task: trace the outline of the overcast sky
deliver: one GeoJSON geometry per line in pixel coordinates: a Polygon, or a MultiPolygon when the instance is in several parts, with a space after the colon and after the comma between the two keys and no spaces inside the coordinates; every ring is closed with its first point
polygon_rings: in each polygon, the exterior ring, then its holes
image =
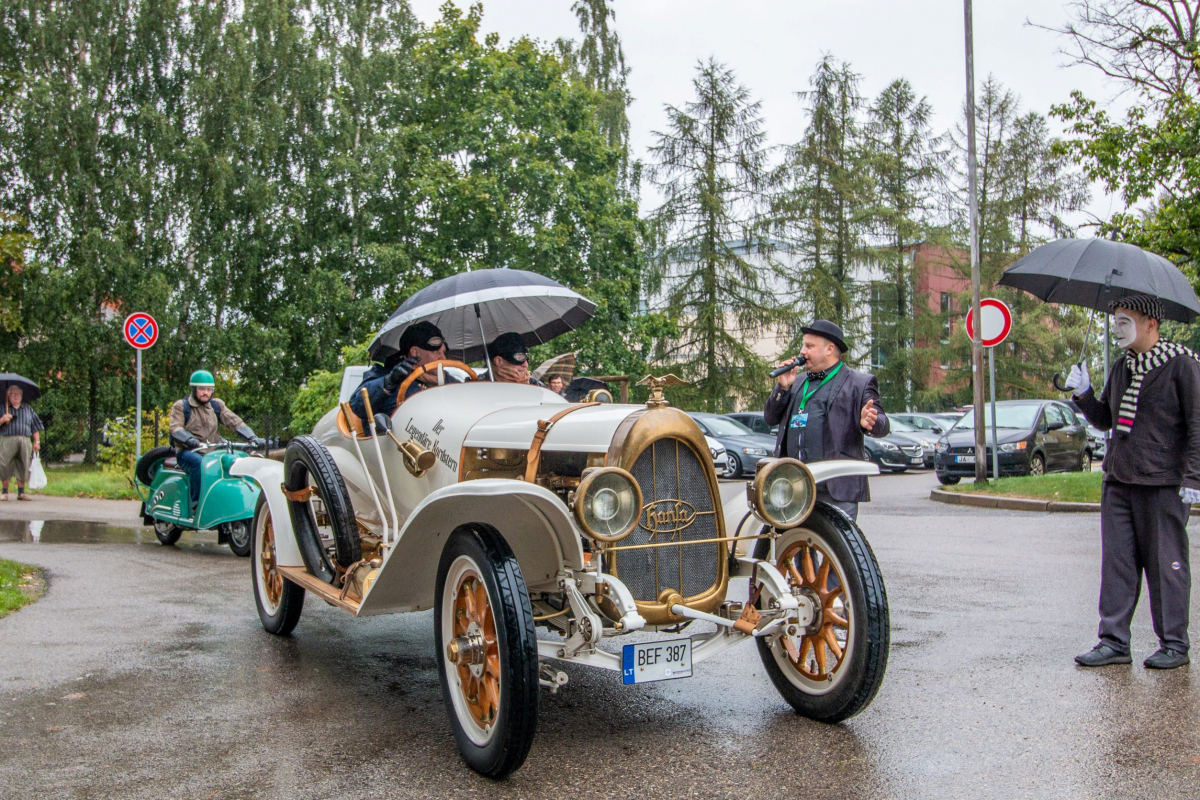
{"type": "MultiPolygon", "coordinates": [[[[805,120],[796,92],[803,89],[823,52],[849,62],[862,77],[862,93],[870,99],[895,78],[904,77],[933,105],[935,131],[947,130],[957,122],[965,94],[963,7],[961,0],[866,0],[835,2],[791,0],[611,0],[630,71],[629,82],[635,101],[630,110],[634,157],[644,159],[654,131],[665,128],[664,104],[680,105],[691,99],[696,62],[713,56],[730,66],[761,104],[767,133],[772,144],[793,143],[801,134],[805,120]]],[[[1027,20],[1056,27],[1067,18],[1066,4],[1058,0],[975,0],[975,50],[977,85],[990,73],[1022,97],[1022,108],[1046,114],[1052,104],[1066,101],[1071,90],[1080,89],[1095,99],[1110,99],[1116,92],[1094,69],[1063,66],[1062,38],[1026,24],[1027,20]]],[[[546,42],[562,37],[577,38],[579,31],[568,0],[484,0],[484,31],[497,31],[505,42],[523,35],[546,42]]],[[[1104,218],[1122,207],[1119,198],[1106,197],[1095,186],[1089,212],[1104,218]]],[[[427,24],[437,19],[440,0],[410,0],[418,17],[427,24]]],[[[642,199],[648,208],[657,203],[657,194],[647,189],[642,199]]]]}

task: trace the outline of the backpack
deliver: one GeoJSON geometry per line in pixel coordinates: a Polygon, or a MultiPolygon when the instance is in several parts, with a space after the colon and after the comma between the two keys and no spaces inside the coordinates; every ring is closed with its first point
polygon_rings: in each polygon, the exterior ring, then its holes
{"type": "MultiPolygon", "coordinates": [[[[189,398],[185,397],[182,401],[183,406],[184,424],[185,429],[189,422],[192,410],[189,402],[189,398]]],[[[217,399],[213,399],[208,402],[215,412],[219,424],[223,409],[222,405],[217,399]]]]}

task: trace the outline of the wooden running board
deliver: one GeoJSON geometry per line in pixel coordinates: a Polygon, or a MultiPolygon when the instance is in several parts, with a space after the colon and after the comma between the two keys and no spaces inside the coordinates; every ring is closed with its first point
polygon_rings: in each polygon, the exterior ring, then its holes
{"type": "Polygon", "coordinates": [[[314,577],[303,567],[281,567],[277,567],[285,578],[333,605],[351,613],[357,615],[361,604],[348,599],[344,600],[340,598],[340,590],[314,577]]]}

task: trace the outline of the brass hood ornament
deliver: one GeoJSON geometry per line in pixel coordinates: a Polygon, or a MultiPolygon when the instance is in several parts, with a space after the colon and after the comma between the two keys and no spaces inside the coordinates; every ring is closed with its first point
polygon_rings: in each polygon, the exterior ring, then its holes
{"type": "Polygon", "coordinates": [[[636,384],[648,386],[650,390],[650,395],[647,402],[647,407],[652,409],[666,407],[670,405],[664,396],[663,389],[668,386],[686,386],[690,383],[672,374],[668,374],[661,377],[656,377],[648,375],[636,384]]]}

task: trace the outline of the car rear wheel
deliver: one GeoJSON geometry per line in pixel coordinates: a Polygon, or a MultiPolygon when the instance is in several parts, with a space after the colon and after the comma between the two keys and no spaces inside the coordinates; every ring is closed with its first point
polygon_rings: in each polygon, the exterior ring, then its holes
{"type": "Polygon", "coordinates": [[[1092,455],[1089,450],[1085,450],[1081,455],[1079,471],[1088,472],[1092,471],[1092,455]]]}
{"type": "Polygon", "coordinates": [[[260,495],[253,520],[251,546],[251,564],[255,601],[263,628],[269,633],[282,636],[290,634],[298,622],[302,611],[305,593],[303,588],[285,579],[278,568],[273,521],[265,496],[260,495]]]}
{"type": "Polygon", "coordinates": [[[488,525],[462,526],[450,535],[440,560],[435,591],[435,636],[443,697],[460,752],[470,768],[488,778],[502,778],[520,767],[528,754],[536,730],[539,686],[536,630],[530,600],[518,562],[502,536],[488,525]]]}
{"type": "MultiPolygon", "coordinates": [[[[795,591],[810,598],[818,610],[812,625],[796,640],[786,641],[784,636],[757,639],[760,658],[775,687],[798,714],[831,724],[847,719],[868,706],[881,685],[886,668],[890,639],[889,612],[884,584],[876,559],[860,529],[845,515],[819,502],[804,526],[784,532],[774,544],[774,562],[795,591]]],[[[765,538],[756,544],[755,557],[765,559],[771,554],[772,542],[765,538]]]]}
{"type": "Polygon", "coordinates": [[[1031,456],[1030,465],[1030,475],[1037,476],[1045,474],[1045,458],[1040,454],[1035,453],[1031,456]]]}
{"type": "Polygon", "coordinates": [[[937,474],[937,479],[941,485],[955,485],[959,483],[961,479],[959,476],[953,476],[941,474],[937,474]]]}

